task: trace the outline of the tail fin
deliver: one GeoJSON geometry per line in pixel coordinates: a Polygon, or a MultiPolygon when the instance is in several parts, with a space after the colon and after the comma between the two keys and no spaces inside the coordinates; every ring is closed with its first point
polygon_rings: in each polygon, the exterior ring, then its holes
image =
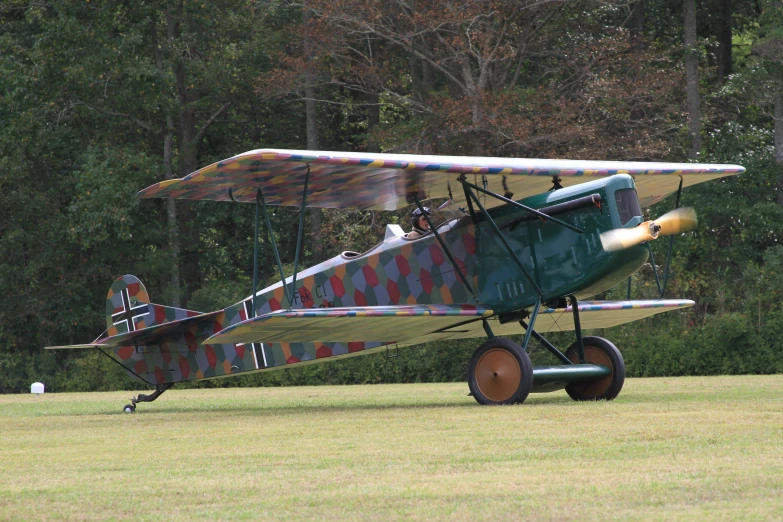
{"type": "Polygon", "coordinates": [[[112,336],[130,332],[198,315],[202,312],[165,306],[151,303],[148,292],[140,280],[132,275],[124,275],[113,282],[109,290],[106,301],[106,312],[107,336],[112,336]]]}
{"type": "Polygon", "coordinates": [[[163,384],[228,375],[242,371],[259,369],[254,349],[246,349],[244,345],[204,345],[200,342],[221,330],[225,319],[225,310],[219,310],[204,314],[195,311],[165,306],[152,303],[144,286],[139,279],[132,275],[126,275],[115,280],[108,292],[106,303],[107,332],[91,343],[79,345],[53,346],[46,349],[63,349],[94,348],[112,352],[120,364],[132,374],[150,384],[163,384]]]}

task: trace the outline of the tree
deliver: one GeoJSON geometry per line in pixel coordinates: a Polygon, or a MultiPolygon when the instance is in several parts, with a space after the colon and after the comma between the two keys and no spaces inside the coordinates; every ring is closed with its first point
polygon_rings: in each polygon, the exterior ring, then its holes
{"type": "Polygon", "coordinates": [[[696,9],[695,0],[683,0],[684,24],[685,63],[686,73],[686,93],[688,112],[688,135],[690,143],[688,153],[688,158],[694,160],[698,158],[701,148],[701,118],[698,63],[699,53],[697,45],[696,22],[696,9]]]}
{"type": "MultiPolygon", "coordinates": [[[[316,55],[312,38],[309,33],[311,13],[310,9],[305,5],[302,10],[303,45],[305,72],[305,106],[306,120],[307,150],[319,150],[316,98],[316,80],[315,63],[316,55]]],[[[325,260],[322,241],[322,224],[324,217],[323,211],[319,208],[311,208],[311,222],[312,226],[311,235],[312,247],[315,263],[325,260]]]]}
{"type": "Polygon", "coordinates": [[[761,33],[758,43],[754,46],[754,50],[761,60],[761,64],[764,70],[764,84],[771,93],[771,103],[773,107],[775,159],[781,170],[778,180],[777,203],[783,205],[783,3],[779,0],[768,0],[762,3],[763,7],[761,19],[761,33]]]}

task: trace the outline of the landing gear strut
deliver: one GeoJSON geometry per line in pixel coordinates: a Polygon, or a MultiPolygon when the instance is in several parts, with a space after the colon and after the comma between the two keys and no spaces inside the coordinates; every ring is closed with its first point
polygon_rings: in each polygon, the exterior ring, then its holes
{"type": "Polygon", "coordinates": [[[617,397],[623,387],[625,376],[625,366],[621,353],[610,341],[599,337],[582,337],[577,299],[568,295],[573,315],[576,339],[564,354],[533,329],[540,304],[536,303],[530,316],[529,323],[522,319],[518,322],[525,330],[525,338],[521,346],[507,339],[495,338],[488,323],[484,320],[484,328],[489,338],[485,343],[478,347],[471,359],[468,371],[468,378],[471,394],[481,405],[496,405],[522,403],[530,393],[549,392],[564,389],[574,401],[612,400],[617,397]],[[560,365],[532,367],[526,348],[531,338],[535,339],[547,350],[560,360],[560,365]]]}
{"type": "Polygon", "coordinates": [[[173,386],[173,383],[168,383],[156,385],[156,391],[148,395],[144,394],[140,394],[137,396],[132,397],[130,404],[126,404],[123,408],[124,413],[135,413],[137,403],[144,402],[153,402],[162,394],[173,386]]]}

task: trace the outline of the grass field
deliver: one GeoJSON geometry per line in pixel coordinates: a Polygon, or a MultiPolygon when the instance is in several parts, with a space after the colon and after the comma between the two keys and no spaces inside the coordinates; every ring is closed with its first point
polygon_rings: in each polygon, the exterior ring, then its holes
{"type": "Polygon", "coordinates": [[[0,396],[0,520],[213,519],[511,519],[576,520],[599,519],[783,519],[783,375],[736,377],[628,379],[619,399],[609,403],[574,403],[562,392],[531,396],[522,407],[479,407],[467,394],[467,384],[436,384],[244,389],[172,390],[153,404],[141,404],[136,415],[121,414],[128,392],[0,396]]]}

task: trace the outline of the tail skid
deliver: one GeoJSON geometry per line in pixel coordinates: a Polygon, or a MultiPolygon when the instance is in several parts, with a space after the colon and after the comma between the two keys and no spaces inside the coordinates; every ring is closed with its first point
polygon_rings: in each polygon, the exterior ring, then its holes
{"type": "Polygon", "coordinates": [[[152,402],[154,401],[167,390],[173,387],[173,383],[168,384],[160,384],[156,385],[156,391],[149,395],[142,394],[132,397],[131,402],[123,407],[123,411],[126,413],[134,413],[139,402],[152,402]]]}

